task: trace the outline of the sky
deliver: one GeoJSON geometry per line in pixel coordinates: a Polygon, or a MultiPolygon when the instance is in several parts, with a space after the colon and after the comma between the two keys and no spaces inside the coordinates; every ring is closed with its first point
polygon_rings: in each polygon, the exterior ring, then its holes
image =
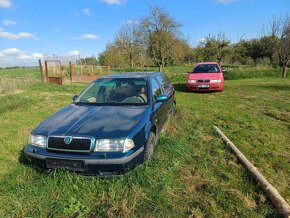
{"type": "Polygon", "coordinates": [[[226,37],[234,43],[241,38],[248,39],[258,37],[262,29],[274,17],[285,16],[290,10],[290,0],[0,0],[0,67],[37,65],[37,59],[52,55],[78,57],[96,56],[105,49],[107,43],[112,42],[117,31],[124,23],[135,21],[149,14],[149,6],[159,6],[165,10],[173,17],[182,24],[181,30],[184,37],[189,39],[191,45],[196,46],[204,37],[224,32],[226,37]]]}

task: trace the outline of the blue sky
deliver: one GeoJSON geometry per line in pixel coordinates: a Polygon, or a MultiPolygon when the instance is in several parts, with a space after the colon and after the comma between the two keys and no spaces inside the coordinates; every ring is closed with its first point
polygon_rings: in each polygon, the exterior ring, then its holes
{"type": "Polygon", "coordinates": [[[223,31],[229,39],[233,42],[237,41],[240,37],[247,38],[256,38],[263,25],[267,24],[273,16],[279,16],[284,15],[290,12],[290,0],[158,0],[46,0],[0,0],[0,66],[23,65],[35,65],[37,59],[42,57],[47,54],[56,54],[60,56],[73,55],[79,55],[82,57],[96,55],[105,49],[106,43],[112,41],[117,30],[125,23],[131,20],[136,20],[149,14],[149,6],[160,6],[181,23],[184,36],[189,38],[191,45],[197,45],[201,39],[211,34],[216,34],[223,31]]]}

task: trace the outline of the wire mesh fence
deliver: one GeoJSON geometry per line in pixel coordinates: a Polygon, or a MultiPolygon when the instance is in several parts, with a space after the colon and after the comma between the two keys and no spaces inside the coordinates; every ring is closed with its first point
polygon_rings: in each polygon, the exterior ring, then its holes
{"type": "Polygon", "coordinates": [[[106,66],[94,65],[80,64],[76,61],[74,61],[67,59],[58,59],[58,57],[52,57],[54,58],[44,60],[44,67],[41,60],[39,60],[39,64],[41,73],[43,79],[45,74],[46,81],[54,83],[61,85],[65,82],[90,82],[99,77],[110,74],[110,67],[106,66]]]}

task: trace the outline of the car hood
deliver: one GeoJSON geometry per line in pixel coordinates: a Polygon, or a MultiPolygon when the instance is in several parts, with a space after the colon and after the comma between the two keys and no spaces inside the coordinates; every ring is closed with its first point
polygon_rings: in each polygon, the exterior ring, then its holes
{"type": "Polygon", "coordinates": [[[36,134],[48,136],[52,135],[91,136],[98,138],[115,138],[126,137],[135,124],[138,122],[145,113],[149,106],[92,106],[84,105],[78,106],[73,104],[57,112],[45,120],[36,127],[31,133],[36,134]]]}
{"type": "Polygon", "coordinates": [[[188,77],[188,79],[192,80],[205,79],[221,79],[222,74],[220,73],[190,73],[188,77]]]}

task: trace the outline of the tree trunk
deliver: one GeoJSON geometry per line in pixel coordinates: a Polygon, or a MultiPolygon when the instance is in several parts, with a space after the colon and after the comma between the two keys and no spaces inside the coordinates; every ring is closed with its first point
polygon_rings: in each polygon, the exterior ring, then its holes
{"type": "Polygon", "coordinates": [[[215,59],[217,59],[217,63],[220,65],[221,65],[222,56],[219,56],[215,59]]]}
{"type": "MultiPolygon", "coordinates": [[[[161,67],[164,68],[165,66],[165,59],[164,55],[161,54],[161,67]]],[[[160,72],[161,72],[161,71],[160,70],[160,72]]]]}
{"type": "Polygon", "coordinates": [[[282,69],[282,78],[286,78],[287,71],[287,67],[285,66],[283,66],[282,69]]]}
{"type": "Polygon", "coordinates": [[[135,67],[134,66],[134,62],[132,53],[131,52],[129,56],[131,68],[135,67]]]}
{"type": "Polygon", "coordinates": [[[131,60],[131,68],[135,67],[134,66],[134,62],[135,61],[131,60]]]}
{"type": "Polygon", "coordinates": [[[159,72],[163,71],[162,70],[162,64],[159,64],[159,72]]]}

